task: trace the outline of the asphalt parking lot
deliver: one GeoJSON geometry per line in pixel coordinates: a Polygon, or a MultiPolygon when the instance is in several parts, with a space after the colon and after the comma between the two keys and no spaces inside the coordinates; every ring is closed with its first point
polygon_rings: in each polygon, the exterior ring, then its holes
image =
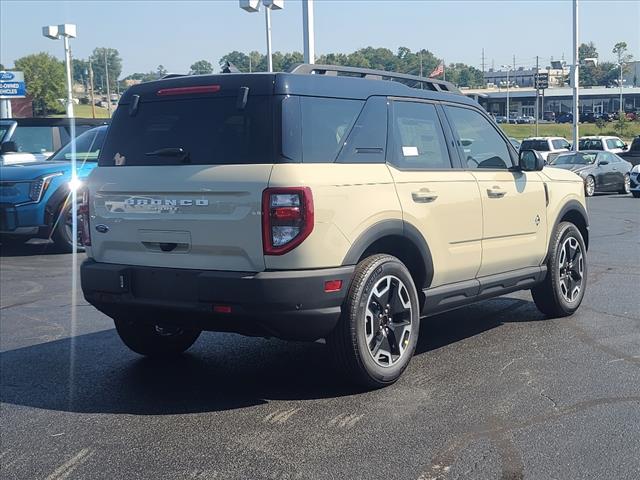
{"type": "Polygon", "coordinates": [[[335,378],[323,344],[296,344],[224,334],[203,334],[188,354],[176,361],[157,363],[137,356],[123,347],[110,320],[80,299],[75,323],[71,314],[71,256],[50,254],[42,244],[1,248],[0,370],[1,430],[0,466],[3,479],[355,479],[640,479],[640,268],[640,201],[629,196],[609,195],[590,199],[591,241],[587,294],[580,310],[572,318],[544,320],[525,291],[434,317],[423,324],[417,354],[402,378],[392,387],[370,393],[353,390],[335,378]]]}

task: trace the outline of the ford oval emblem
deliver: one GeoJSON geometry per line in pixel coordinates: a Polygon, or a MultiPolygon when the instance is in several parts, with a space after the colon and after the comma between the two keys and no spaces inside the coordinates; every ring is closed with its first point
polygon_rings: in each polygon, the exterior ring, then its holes
{"type": "Polygon", "coordinates": [[[100,233],[106,233],[109,231],[109,227],[103,224],[99,224],[95,226],[95,230],[99,232],[100,233]]]}
{"type": "Polygon", "coordinates": [[[0,80],[5,81],[14,79],[15,75],[11,72],[5,71],[0,73],[0,80]]]}

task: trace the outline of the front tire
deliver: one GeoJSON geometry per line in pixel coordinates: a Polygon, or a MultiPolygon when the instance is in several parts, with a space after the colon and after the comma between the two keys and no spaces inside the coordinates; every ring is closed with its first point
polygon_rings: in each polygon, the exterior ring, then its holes
{"type": "Polygon", "coordinates": [[[547,264],[547,274],[545,280],[531,290],[533,299],[538,309],[548,317],[563,317],[571,315],[578,309],[584,296],[587,282],[587,272],[586,249],[582,235],[579,230],[574,224],[567,222],[562,222],[556,228],[552,236],[549,257],[547,264]]]}
{"type": "Polygon", "coordinates": [[[618,192],[621,194],[627,194],[631,193],[630,178],[631,177],[627,174],[624,175],[623,185],[622,189],[618,192]]]}
{"type": "MultiPolygon", "coordinates": [[[[67,199],[60,210],[56,225],[51,238],[54,242],[56,249],[63,253],[73,253],[72,228],[72,212],[70,199],[67,199]]],[[[78,251],[82,251],[84,250],[78,238],[78,251]]],[[[80,218],[78,215],[78,233],[81,229],[80,218]]]]}
{"type": "Polygon", "coordinates": [[[595,191],[595,178],[590,175],[586,177],[585,182],[585,196],[587,197],[591,197],[594,195],[595,191]]]}
{"type": "Polygon", "coordinates": [[[357,265],[349,291],[342,307],[342,314],[338,324],[327,340],[330,352],[338,367],[353,382],[368,388],[380,388],[394,383],[407,367],[414,353],[419,333],[420,315],[417,291],[410,273],[402,262],[395,257],[384,254],[376,254],[363,260],[357,265]]]}
{"type": "Polygon", "coordinates": [[[121,339],[126,346],[133,351],[141,355],[153,357],[175,356],[182,353],[192,346],[199,336],[201,332],[200,330],[185,329],[177,327],[164,327],[142,323],[138,323],[132,320],[126,319],[114,319],[116,329],[121,339]]]}

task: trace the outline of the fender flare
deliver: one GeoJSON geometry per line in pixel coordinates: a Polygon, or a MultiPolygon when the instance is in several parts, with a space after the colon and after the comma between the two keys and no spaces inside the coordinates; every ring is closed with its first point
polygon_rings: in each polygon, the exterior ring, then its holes
{"type": "Polygon", "coordinates": [[[423,261],[425,272],[425,284],[422,286],[417,286],[419,290],[422,288],[427,288],[431,283],[434,273],[433,261],[431,252],[427,242],[424,237],[416,227],[405,221],[397,219],[392,219],[379,222],[373,225],[359,236],[352,244],[342,262],[342,266],[355,265],[370,246],[376,241],[388,236],[398,236],[403,237],[410,241],[417,249],[423,261]]]}
{"type": "MultiPolygon", "coordinates": [[[[570,200],[561,208],[554,222],[553,227],[550,231],[550,239],[553,233],[565,215],[571,212],[575,212],[584,220],[587,234],[583,238],[588,251],[589,243],[589,218],[586,210],[582,204],[576,200],[570,200]]],[[[547,247],[547,253],[542,264],[547,264],[551,247],[550,243],[547,247]]]]}

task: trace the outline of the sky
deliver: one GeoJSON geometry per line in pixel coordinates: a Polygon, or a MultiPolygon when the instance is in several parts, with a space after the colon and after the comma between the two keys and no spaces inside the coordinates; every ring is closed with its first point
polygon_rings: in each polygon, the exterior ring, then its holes
{"type": "MultiPolygon", "coordinates": [[[[216,65],[222,55],[233,50],[265,52],[266,48],[264,13],[246,13],[240,9],[237,0],[140,0],[118,1],[84,0],[72,1],[0,0],[0,62],[10,68],[16,58],[43,50],[63,59],[63,42],[49,40],[41,35],[41,27],[48,24],[77,23],[78,38],[71,42],[74,58],[87,58],[95,47],[110,47],[118,49],[123,60],[123,76],[136,72],[149,72],[162,63],[170,72],[185,73],[196,60],[205,59],[216,65]]],[[[395,51],[402,45],[414,51],[424,47],[448,62],[461,62],[481,68],[483,47],[485,52],[485,69],[513,63],[514,54],[516,67],[535,65],[535,57],[540,55],[540,67],[548,65],[551,59],[572,61],[572,0],[457,1],[415,0],[315,0],[315,28],[316,54],[343,52],[347,53],[366,46],[385,47],[395,51]]],[[[611,50],[617,41],[626,41],[635,59],[640,59],[640,0],[580,0],[580,42],[595,42],[602,60],[613,59],[611,50]]],[[[299,0],[285,0],[285,9],[272,13],[273,51],[302,51],[302,8],[299,0]]]]}

